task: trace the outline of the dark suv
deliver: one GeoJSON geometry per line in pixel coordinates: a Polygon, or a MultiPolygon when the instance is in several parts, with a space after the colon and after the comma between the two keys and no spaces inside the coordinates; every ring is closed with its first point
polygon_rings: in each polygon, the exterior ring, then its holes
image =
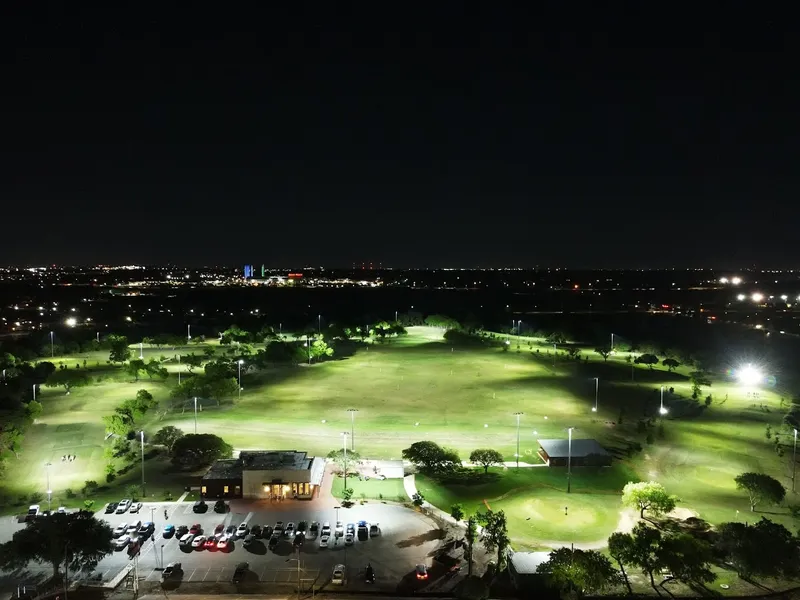
{"type": "Polygon", "coordinates": [[[228,506],[227,508],[227,504],[222,500],[220,499],[215,502],[214,507],[214,511],[218,513],[223,513],[227,512],[228,506]]]}
{"type": "Polygon", "coordinates": [[[207,512],[208,508],[208,506],[203,500],[199,500],[194,503],[193,508],[193,512],[196,513],[203,513],[207,512]]]}

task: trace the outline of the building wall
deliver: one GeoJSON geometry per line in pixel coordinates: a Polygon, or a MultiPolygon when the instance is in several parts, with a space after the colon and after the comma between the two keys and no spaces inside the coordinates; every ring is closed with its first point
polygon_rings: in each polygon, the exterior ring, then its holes
{"type": "Polygon", "coordinates": [[[271,496],[280,495],[287,497],[292,497],[295,489],[299,490],[297,496],[305,499],[313,495],[315,486],[307,485],[310,480],[310,469],[303,470],[245,470],[243,474],[242,491],[244,496],[250,498],[267,498],[271,496]],[[272,485],[273,480],[280,480],[284,486],[276,486],[272,485]],[[293,488],[293,484],[302,484],[299,488],[293,488]]]}
{"type": "MultiPolygon", "coordinates": [[[[590,466],[609,466],[611,463],[611,456],[597,455],[590,455],[585,457],[572,457],[571,463],[573,467],[590,466]]],[[[567,467],[568,463],[567,457],[550,457],[549,467],[567,467]]]]}
{"type": "Polygon", "coordinates": [[[208,498],[235,498],[242,497],[242,479],[234,478],[236,479],[223,479],[203,480],[201,483],[201,496],[208,498]]]}

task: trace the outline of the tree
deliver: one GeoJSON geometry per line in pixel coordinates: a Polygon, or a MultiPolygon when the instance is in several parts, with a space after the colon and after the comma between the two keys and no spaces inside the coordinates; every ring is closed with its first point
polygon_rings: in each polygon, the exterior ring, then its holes
{"type": "Polygon", "coordinates": [[[790,578],[796,575],[800,569],[800,549],[792,535],[784,526],[762,517],[760,521],[752,525],[735,522],[723,523],[718,528],[719,538],[716,546],[723,554],[726,561],[732,564],[742,579],[774,577],[785,577],[790,578]]]}
{"type": "Polygon", "coordinates": [[[488,473],[488,468],[494,465],[503,463],[503,455],[498,451],[491,449],[476,449],[471,452],[469,459],[471,463],[483,465],[485,473],[488,473]]]}
{"type": "Polygon", "coordinates": [[[59,568],[66,559],[71,572],[88,572],[94,569],[101,560],[113,552],[111,527],[103,521],[97,520],[90,512],[80,511],[66,514],[54,514],[27,522],[25,528],[15,532],[11,541],[0,546],[0,567],[9,570],[26,566],[31,560],[40,564],[48,564],[53,568],[53,578],[59,577],[59,568]]]}
{"type": "Polygon", "coordinates": [[[342,499],[344,503],[349,503],[351,502],[354,491],[352,488],[346,488],[342,490],[342,499]]]}
{"type": "Polygon", "coordinates": [[[0,460],[7,458],[9,453],[14,455],[15,458],[19,459],[24,433],[22,429],[16,425],[10,424],[2,424],[0,427],[0,460]]]}
{"type": "Polygon", "coordinates": [[[145,371],[149,378],[158,377],[162,380],[168,378],[168,372],[166,368],[162,366],[161,362],[153,358],[148,361],[144,368],[145,371]]]}
{"type": "Polygon", "coordinates": [[[340,449],[332,451],[327,454],[327,458],[334,461],[335,464],[343,471],[353,472],[355,466],[360,459],[359,453],[352,451],[346,452],[346,461],[345,458],[345,453],[343,449],[340,449]]]}
{"type": "Polygon", "coordinates": [[[662,364],[667,367],[669,372],[671,372],[675,369],[680,366],[680,362],[673,358],[666,358],[662,360],[662,364]]]}
{"type": "Polygon", "coordinates": [[[324,357],[329,357],[333,355],[334,351],[322,338],[322,336],[319,336],[310,343],[310,359],[316,361],[324,357]]]}
{"type": "Polygon", "coordinates": [[[202,363],[203,357],[193,353],[189,353],[191,354],[180,356],[180,362],[187,365],[187,370],[191,373],[195,367],[199,367],[202,363]]]}
{"type": "Polygon", "coordinates": [[[551,584],[566,592],[578,597],[588,594],[594,594],[616,584],[619,579],[618,574],[609,560],[605,556],[594,550],[573,550],[565,546],[551,552],[548,561],[540,565],[537,572],[546,574],[551,584]]]}
{"type": "Polygon", "coordinates": [[[129,358],[131,353],[129,346],[127,337],[113,334],[109,334],[104,341],[109,349],[109,360],[113,363],[125,363],[129,358]]]}
{"type": "Polygon", "coordinates": [[[68,396],[72,388],[85,386],[90,384],[90,377],[84,372],[80,370],[64,369],[60,369],[52,373],[45,382],[45,386],[50,387],[63,387],[68,396]]]}
{"type": "Polygon", "coordinates": [[[605,363],[611,354],[612,350],[610,346],[603,346],[601,347],[595,348],[594,352],[598,354],[602,357],[605,363]]]}
{"type": "Polygon", "coordinates": [[[663,514],[671,512],[675,507],[677,498],[668,494],[663,486],[659,483],[652,481],[638,483],[630,482],[623,487],[622,501],[623,505],[640,510],[640,518],[644,518],[644,513],[646,509],[654,516],[659,516],[663,514]]]}
{"type": "Polygon", "coordinates": [[[650,370],[655,365],[659,363],[659,359],[655,354],[649,353],[645,353],[635,358],[634,361],[635,364],[642,364],[647,365],[650,370]]]}
{"type": "Polygon", "coordinates": [[[458,503],[452,505],[450,511],[450,515],[455,521],[460,521],[464,518],[465,514],[464,509],[462,504],[458,503]]]}
{"type": "Polygon", "coordinates": [[[473,560],[473,551],[474,543],[477,538],[477,527],[478,525],[477,518],[473,515],[467,518],[467,524],[465,534],[465,539],[467,543],[468,574],[468,575],[472,576],[473,560]]]}
{"type": "Polygon", "coordinates": [[[786,491],[782,484],[775,479],[765,474],[748,472],[735,477],[735,481],[737,489],[748,491],[751,512],[755,512],[755,508],[761,501],[766,501],[774,504],[778,504],[783,501],[786,491]]]}
{"type": "Polygon", "coordinates": [[[702,386],[710,387],[712,383],[711,382],[710,375],[704,371],[694,371],[690,373],[690,383],[692,384],[693,398],[697,398],[702,392],[702,386]]]}
{"type": "Polygon", "coordinates": [[[460,461],[456,452],[451,450],[440,447],[437,443],[430,441],[421,441],[413,443],[409,448],[402,450],[402,457],[418,466],[421,470],[434,473],[451,471],[460,466],[460,461]]]}
{"type": "Polygon", "coordinates": [[[173,465],[186,470],[194,470],[210,464],[219,459],[232,457],[233,447],[217,436],[212,434],[187,434],[178,439],[173,445],[171,453],[173,465]]]}
{"type": "Polygon", "coordinates": [[[134,382],[138,382],[139,378],[139,373],[146,370],[146,366],[145,362],[141,359],[132,359],[125,365],[124,369],[127,374],[134,378],[134,382]]]}
{"type": "Polygon", "coordinates": [[[478,520],[483,526],[483,538],[484,546],[489,553],[497,549],[497,563],[498,570],[502,569],[504,559],[506,550],[510,542],[507,531],[507,520],[503,510],[495,512],[491,511],[484,513],[478,513],[476,516],[478,520]]]}
{"type": "Polygon", "coordinates": [[[663,537],[657,554],[662,567],[668,570],[674,578],[684,583],[692,582],[702,584],[712,583],[716,578],[710,567],[713,557],[711,546],[706,542],[686,533],[663,537]]]}
{"type": "Polygon", "coordinates": [[[169,451],[171,451],[176,441],[184,436],[184,432],[179,428],[169,425],[171,426],[165,426],[158,430],[151,440],[153,444],[166,446],[169,451]]]}
{"type": "Polygon", "coordinates": [[[628,562],[639,567],[645,575],[649,577],[653,589],[657,591],[653,574],[662,567],[661,558],[659,553],[662,537],[660,531],[650,526],[643,522],[639,522],[633,529],[631,534],[622,534],[630,536],[630,541],[629,554],[627,557],[628,562]]]}
{"type": "Polygon", "coordinates": [[[232,396],[238,392],[239,388],[237,379],[230,377],[231,378],[219,379],[215,379],[207,382],[206,384],[208,396],[219,401],[227,397],[232,396]]]}
{"type": "Polygon", "coordinates": [[[608,539],[608,548],[609,554],[617,561],[625,584],[629,594],[633,593],[624,565],[630,562],[630,558],[633,554],[633,547],[634,543],[631,535],[619,532],[614,532],[608,539]]]}

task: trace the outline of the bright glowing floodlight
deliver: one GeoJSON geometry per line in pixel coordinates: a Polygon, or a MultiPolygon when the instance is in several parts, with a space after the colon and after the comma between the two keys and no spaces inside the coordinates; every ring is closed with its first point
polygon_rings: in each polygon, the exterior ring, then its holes
{"type": "Polygon", "coordinates": [[[784,295],[786,294],[780,296],[780,298],[781,300],[786,301],[788,300],[788,295],[784,295]]]}
{"type": "Polygon", "coordinates": [[[77,323],[77,319],[73,317],[70,317],[65,320],[65,324],[70,327],[75,327],[77,323]]]}
{"type": "Polygon", "coordinates": [[[739,301],[743,301],[746,299],[746,295],[744,294],[738,294],[737,296],[737,300],[739,301]]]}
{"type": "Polygon", "coordinates": [[[755,303],[761,302],[764,298],[763,294],[756,292],[758,293],[753,293],[751,297],[752,301],[757,302],[755,303]]]}
{"type": "Polygon", "coordinates": [[[737,378],[741,384],[749,386],[756,385],[763,379],[763,375],[759,369],[749,364],[744,366],[737,371],[737,378]]]}
{"type": "Polygon", "coordinates": [[[735,285],[739,285],[741,282],[741,278],[739,277],[734,277],[731,279],[731,283],[735,285]]]}
{"type": "Polygon", "coordinates": [[[723,277],[719,279],[719,283],[723,284],[727,284],[729,282],[728,278],[724,277],[723,277]]]}
{"type": "Polygon", "coordinates": [[[663,415],[667,414],[668,410],[667,408],[662,406],[659,410],[659,412],[662,416],[663,415]]]}

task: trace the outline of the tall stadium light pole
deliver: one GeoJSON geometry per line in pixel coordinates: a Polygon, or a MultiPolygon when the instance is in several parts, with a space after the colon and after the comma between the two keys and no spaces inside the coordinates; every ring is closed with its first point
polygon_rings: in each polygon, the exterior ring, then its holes
{"type": "Polygon", "coordinates": [[[45,463],[46,471],[47,492],[48,498],[48,512],[51,512],[52,506],[51,508],[52,490],[50,486],[49,468],[52,464],[48,462],[49,463],[45,463]]]}
{"type": "Polygon", "coordinates": [[[793,447],[792,482],[792,492],[795,492],[795,486],[796,464],[796,454],[797,446],[798,430],[794,428],[794,443],[793,447]]]}
{"type": "Polygon", "coordinates": [[[241,396],[241,392],[242,388],[241,383],[241,368],[244,361],[241,359],[237,362],[238,366],[238,397],[240,401],[241,396]]]}
{"type": "Polygon", "coordinates": [[[663,399],[665,386],[661,385],[663,386],[660,386],[660,407],[659,412],[661,415],[665,415],[668,411],[664,406],[663,399]]]}
{"type": "Polygon", "coordinates": [[[343,455],[344,477],[344,485],[343,489],[347,489],[347,440],[348,432],[342,432],[343,438],[344,438],[343,445],[343,455]]]}
{"type": "Polygon", "coordinates": [[[54,332],[50,330],[51,353],[51,358],[55,357],[54,356],[54,332]]]}
{"type": "Polygon", "coordinates": [[[191,338],[191,325],[189,324],[187,324],[187,346],[189,345],[191,338]]]}
{"type": "Polygon", "coordinates": [[[318,334],[322,335],[321,334],[321,314],[318,314],[318,334]]]}
{"type": "Polygon", "coordinates": [[[35,402],[36,398],[36,385],[35,382],[32,386],[33,394],[33,399],[35,402]]]}
{"type": "Polygon", "coordinates": [[[179,387],[181,384],[181,380],[180,361],[180,355],[178,352],[178,368],[179,366],[178,373],[178,381],[179,387]]]}
{"type": "Polygon", "coordinates": [[[395,310],[395,324],[397,324],[398,320],[398,312],[399,311],[395,310]]]}
{"type": "Polygon", "coordinates": [[[611,344],[610,349],[613,353],[614,347],[614,333],[611,333],[611,344]]]}
{"type": "Polygon", "coordinates": [[[595,401],[593,409],[592,407],[592,412],[597,412],[598,410],[598,403],[599,381],[599,377],[594,377],[595,383],[595,401]]]}
{"type": "Polygon", "coordinates": [[[354,408],[350,408],[346,410],[351,414],[351,434],[350,432],[351,440],[351,451],[354,452],[354,422],[355,414],[359,410],[354,408]]]}
{"type": "Polygon", "coordinates": [[[195,395],[194,400],[194,433],[197,434],[197,398],[195,395]]]}
{"type": "Polygon", "coordinates": [[[144,449],[144,431],[142,430],[140,431],[141,449],[141,465],[142,493],[143,499],[146,495],[145,488],[145,475],[144,460],[145,456],[144,449]]]}
{"type": "Polygon", "coordinates": [[[516,468],[519,469],[520,445],[520,418],[525,413],[521,412],[515,412],[514,414],[516,417],[516,468]]]}
{"type": "Polygon", "coordinates": [[[96,332],[96,340],[98,344],[100,343],[100,339],[99,332],[100,331],[96,332]]]}
{"type": "Polygon", "coordinates": [[[556,359],[557,344],[554,343],[553,346],[554,351],[553,360],[553,367],[555,367],[556,359]]]}
{"type": "Polygon", "coordinates": [[[143,342],[140,342],[140,354],[139,358],[140,360],[143,359],[143,342]]]}
{"type": "Polygon", "coordinates": [[[567,493],[571,493],[571,451],[572,437],[573,427],[569,427],[568,430],[568,482],[567,493]]]}

